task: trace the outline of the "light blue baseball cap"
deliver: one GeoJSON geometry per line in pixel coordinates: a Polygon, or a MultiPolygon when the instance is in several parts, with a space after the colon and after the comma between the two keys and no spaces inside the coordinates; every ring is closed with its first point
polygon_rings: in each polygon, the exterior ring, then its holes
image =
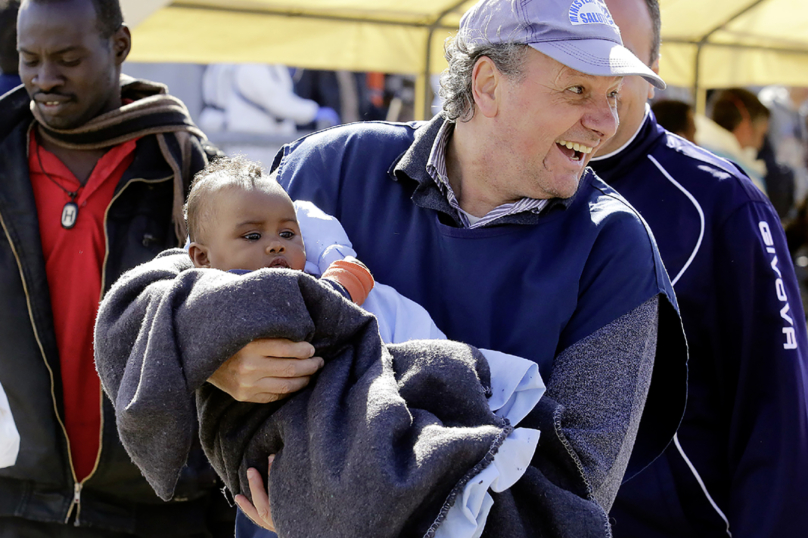
{"type": "Polygon", "coordinates": [[[664,81],[622,44],[620,32],[603,0],[482,0],[465,13],[461,20],[459,32],[468,43],[478,45],[504,43],[518,43],[525,44],[567,66],[583,73],[600,76],[618,76],[639,75],[659,89],[665,89],[664,81]]]}

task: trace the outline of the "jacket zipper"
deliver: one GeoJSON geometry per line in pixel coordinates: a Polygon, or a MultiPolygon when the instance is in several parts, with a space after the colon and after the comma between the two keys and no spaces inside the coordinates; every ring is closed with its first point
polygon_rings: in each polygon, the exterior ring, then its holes
{"type": "MultiPolygon", "coordinates": [[[[69,521],[72,513],[75,508],[76,510],[76,517],[73,525],[77,527],[81,525],[79,520],[80,514],[80,499],[81,491],[83,486],[83,482],[74,481],[74,493],[73,500],[68,511],[65,521],[66,525],[69,521]]],[[[75,475],[74,478],[75,481],[75,475]]]]}
{"type": "MultiPolygon", "coordinates": [[[[26,297],[26,301],[29,317],[37,344],[46,367],[49,373],[51,384],[51,394],[54,413],[66,440],[68,438],[65,425],[58,411],[54,386],[55,381],[55,377],[52,369],[47,361],[43,346],[34,320],[31,303],[31,298],[25,278],[20,258],[11,238],[6,224],[1,213],[0,216],[0,222],[18,266],[19,271],[24,292],[26,297]]],[[[77,481],[68,442],[68,461],[72,477],[75,484],[77,481]]],[[[78,492],[74,492],[74,500],[70,507],[65,522],[66,524],[69,519],[71,514],[76,503],[76,498],[80,493],[80,488],[78,492]]]]}
{"type": "MultiPolygon", "coordinates": [[[[75,481],[76,477],[74,472],[74,494],[73,501],[67,515],[65,523],[68,523],[74,507],[76,511],[76,515],[73,526],[80,527],[80,514],[81,508],[80,499],[81,491],[85,482],[91,478],[97,470],[100,460],[101,452],[103,449],[103,431],[104,425],[103,402],[103,389],[99,401],[101,421],[99,435],[99,447],[94,466],[89,475],[80,482],[75,481]]],[[[103,225],[105,240],[105,255],[101,270],[102,279],[100,289],[99,304],[104,295],[104,291],[106,280],[106,271],[109,254],[109,236],[107,232],[107,224],[109,211],[114,202],[119,198],[129,185],[136,182],[155,183],[165,182],[174,176],[168,176],[170,177],[157,180],[133,179],[129,181],[114,195],[106,209],[104,214],[103,225]]]]}
{"type": "MultiPolygon", "coordinates": [[[[68,462],[73,480],[74,492],[64,523],[68,524],[75,509],[76,515],[73,526],[80,527],[81,493],[84,483],[92,477],[98,468],[101,452],[103,448],[102,444],[104,423],[103,408],[103,393],[99,401],[101,421],[99,435],[99,448],[94,467],[89,475],[81,481],[77,480],[76,474],[69,443],[69,439],[64,422],[59,414],[54,387],[55,377],[52,369],[48,363],[33,315],[30,295],[19,255],[15,247],[1,212],[0,214],[0,222],[17,264],[26,298],[29,317],[36,341],[42,357],[49,374],[51,383],[51,394],[54,412],[63,434],[67,442],[68,462]]],[[[157,180],[133,179],[126,183],[113,197],[105,211],[103,225],[105,237],[105,254],[102,266],[102,273],[101,290],[99,300],[103,297],[106,278],[106,268],[109,255],[109,237],[107,231],[107,222],[109,210],[112,205],[130,184],[137,182],[154,183],[160,183],[170,179],[174,176],[157,180]]]]}

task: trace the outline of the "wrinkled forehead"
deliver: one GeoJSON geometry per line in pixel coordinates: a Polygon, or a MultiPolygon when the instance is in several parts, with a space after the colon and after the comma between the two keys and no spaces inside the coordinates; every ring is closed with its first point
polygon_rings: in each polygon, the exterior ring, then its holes
{"type": "Polygon", "coordinates": [[[559,74],[559,78],[570,78],[586,80],[594,84],[600,84],[609,86],[618,85],[623,81],[624,77],[616,75],[595,75],[584,73],[568,66],[562,64],[562,68],[559,74]]]}
{"type": "Polygon", "coordinates": [[[619,75],[596,75],[585,73],[574,68],[566,65],[538,51],[534,51],[533,56],[541,58],[541,63],[536,65],[536,69],[544,73],[558,84],[584,81],[591,85],[606,86],[611,87],[620,85],[624,77],[619,75]]]}

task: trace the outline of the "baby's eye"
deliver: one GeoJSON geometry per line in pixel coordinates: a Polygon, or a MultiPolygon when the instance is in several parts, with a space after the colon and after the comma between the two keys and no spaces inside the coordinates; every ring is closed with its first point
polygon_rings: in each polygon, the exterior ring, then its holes
{"type": "Polygon", "coordinates": [[[242,236],[243,238],[249,241],[257,241],[261,238],[261,234],[257,232],[251,232],[253,233],[249,233],[242,236]]]}
{"type": "Polygon", "coordinates": [[[292,239],[295,235],[294,231],[289,230],[285,230],[280,232],[279,236],[285,239],[292,239]]]}

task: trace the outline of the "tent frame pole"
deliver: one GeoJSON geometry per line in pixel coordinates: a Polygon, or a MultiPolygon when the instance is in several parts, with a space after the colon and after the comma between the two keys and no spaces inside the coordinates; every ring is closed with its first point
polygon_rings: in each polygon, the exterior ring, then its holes
{"type": "Polygon", "coordinates": [[[755,0],[738,11],[733,15],[709,31],[696,43],[697,47],[695,63],[695,68],[693,90],[693,97],[697,113],[704,114],[706,110],[706,94],[707,88],[702,88],[701,69],[702,53],[706,45],[710,45],[709,40],[712,35],[723,29],[732,22],[767,0],[755,0]]]}
{"type": "Polygon", "coordinates": [[[418,106],[419,97],[416,97],[416,107],[415,109],[416,119],[425,120],[430,119],[433,115],[431,108],[432,99],[431,76],[431,66],[432,46],[435,30],[447,28],[443,24],[443,19],[468,1],[466,0],[459,0],[438,15],[436,19],[428,28],[425,50],[425,55],[424,70],[420,77],[422,81],[416,84],[416,88],[421,90],[420,94],[421,106],[418,106]]]}
{"type": "Polygon", "coordinates": [[[695,62],[695,67],[693,91],[693,101],[695,105],[695,113],[704,115],[706,110],[706,89],[701,87],[701,81],[700,77],[701,69],[701,61],[704,42],[700,42],[697,47],[695,62]]]}

